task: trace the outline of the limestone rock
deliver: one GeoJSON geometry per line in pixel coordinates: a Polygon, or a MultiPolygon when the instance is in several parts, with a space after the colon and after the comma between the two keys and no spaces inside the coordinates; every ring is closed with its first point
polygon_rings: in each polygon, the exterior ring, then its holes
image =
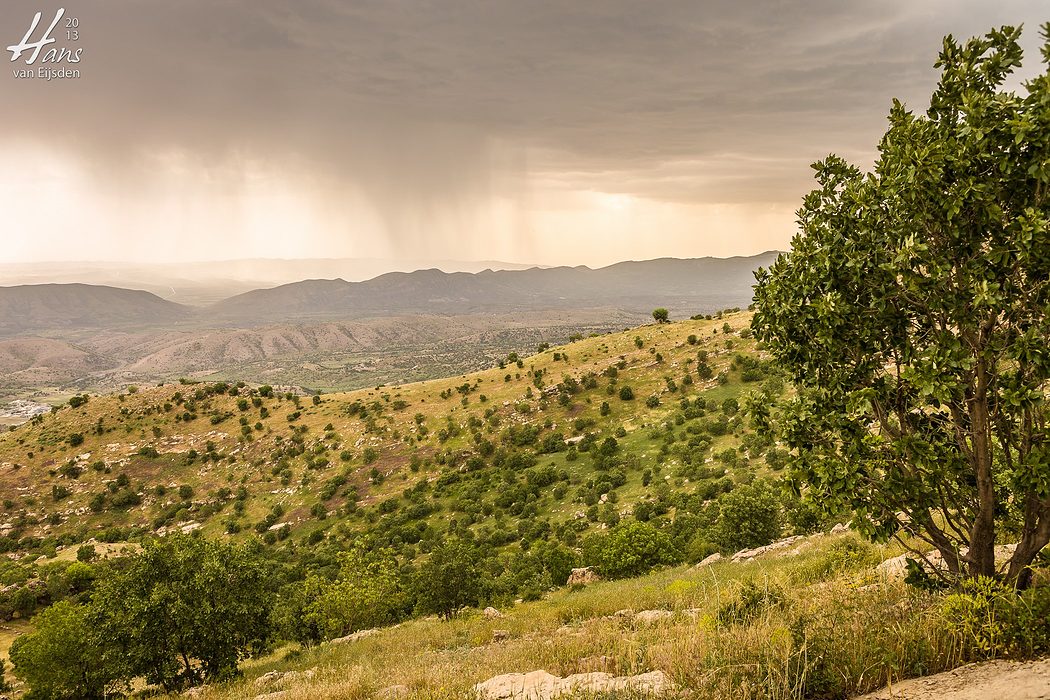
{"type": "Polygon", "coordinates": [[[508,630],[493,630],[493,642],[501,642],[505,641],[510,638],[510,634],[508,630]]]}
{"type": "Polygon", "coordinates": [[[723,557],[720,553],[716,552],[705,558],[693,567],[695,569],[699,569],[717,562],[723,559],[723,557]]]}
{"type": "Polygon", "coordinates": [[[264,674],[253,681],[252,686],[257,690],[265,690],[275,688],[284,687],[294,682],[312,679],[316,673],[315,669],[308,669],[303,671],[290,671],[286,672],[272,671],[264,674]]]}
{"type": "Polygon", "coordinates": [[[497,676],[475,686],[475,691],[482,700],[550,700],[580,693],[630,692],[658,697],[673,692],[674,684],[661,670],[634,676],[616,677],[604,672],[580,673],[563,678],[538,670],[526,674],[514,673],[497,676]]]}
{"type": "Polygon", "coordinates": [[[271,686],[277,684],[284,674],[279,671],[270,671],[257,678],[252,682],[252,686],[257,689],[271,686]]]}
{"type": "Polygon", "coordinates": [[[742,550],[734,554],[731,559],[734,562],[749,561],[759,556],[772,552],[786,548],[804,538],[797,535],[782,539],[767,545],[747,550],[742,550]]]}
{"type": "Polygon", "coordinates": [[[667,610],[645,610],[638,613],[634,616],[635,623],[643,625],[650,625],[665,620],[669,619],[674,617],[674,612],[667,610]]]}
{"type": "Polygon", "coordinates": [[[904,554],[885,560],[875,566],[875,570],[890,580],[896,580],[903,579],[907,571],[906,563],[907,555],[904,554]]]}
{"type": "Polygon", "coordinates": [[[344,644],[349,643],[375,635],[379,633],[379,629],[369,629],[358,631],[346,636],[329,640],[329,644],[344,644]]]}
{"type": "Polygon", "coordinates": [[[573,568],[567,581],[567,585],[586,585],[595,583],[601,580],[599,576],[595,573],[591,567],[585,567],[581,568],[573,568]]]}
{"type": "Polygon", "coordinates": [[[514,673],[496,676],[476,685],[475,690],[479,697],[485,700],[539,700],[553,697],[557,687],[562,679],[539,669],[526,674],[514,673]]]}
{"type": "Polygon", "coordinates": [[[498,610],[493,607],[486,607],[483,612],[483,616],[487,619],[502,619],[506,616],[498,610]]]}
{"type": "MultiPolygon", "coordinates": [[[[915,560],[930,574],[947,572],[947,567],[941,554],[936,550],[931,550],[924,554],[926,561],[912,551],[883,561],[875,567],[876,571],[891,581],[904,579],[907,574],[907,567],[906,560],[910,558],[915,560]]],[[[1009,544],[1005,545],[996,545],[994,549],[997,570],[1001,572],[1005,571],[1009,564],[1009,560],[1016,549],[1017,544],[1009,544]]],[[[960,551],[960,556],[965,556],[968,552],[968,548],[963,547],[960,551]]]]}

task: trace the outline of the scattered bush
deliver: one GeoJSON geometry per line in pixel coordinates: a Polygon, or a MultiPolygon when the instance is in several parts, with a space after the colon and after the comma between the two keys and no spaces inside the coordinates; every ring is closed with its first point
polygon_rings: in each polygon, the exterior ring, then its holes
{"type": "Polygon", "coordinates": [[[658,566],[674,564],[682,559],[668,535],[647,523],[638,521],[626,521],[614,527],[606,534],[594,534],[584,542],[584,559],[587,565],[593,566],[600,575],[606,578],[622,578],[644,574],[658,566]]]}
{"type": "Polygon", "coordinates": [[[769,544],[781,534],[781,504],[776,492],[766,481],[757,481],[752,484],[738,487],[717,498],[718,516],[712,531],[712,540],[724,552],[728,553],[769,544]]]}

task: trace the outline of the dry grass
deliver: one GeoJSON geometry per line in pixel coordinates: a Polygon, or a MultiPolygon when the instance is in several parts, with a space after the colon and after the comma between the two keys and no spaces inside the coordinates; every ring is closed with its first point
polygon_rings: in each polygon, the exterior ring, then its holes
{"type": "MultiPolygon", "coordinates": [[[[50,539],[62,534],[84,539],[105,528],[135,526],[153,530],[153,519],[163,507],[177,501],[171,490],[164,496],[153,495],[156,485],[189,485],[197,502],[214,501],[217,490],[244,485],[251,495],[242,525],[245,534],[278,503],[285,510],[284,521],[298,538],[329,525],[309,515],[322,480],[344,473],[363,507],[397,495],[419,478],[437,478],[443,465],[426,463],[437,451],[471,449],[474,443],[466,422],[494,409],[504,426],[552,422],[552,429],[570,435],[574,418],[594,420],[588,431],[610,434],[623,424],[629,433],[621,440],[624,450],[651,464],[660,445],[642,425],[659,425],[677,413],[679,398],[703,396],[714,404],[754,387],[740,383],[738,373],[724,387],[713,380],[694,384],[683,393],[667,394],[659,408],[646,407],[646,396],[665,393],[665,376],[677,379],[695,371],[696,352],[706,348],[715,372],[727,371],[735,351],[755,353],[754,340],[711,334],[727,321],[738,331],[749,324],[750,314],[742,311],[719,319],[645,325],[622,332],[587,338],[523,358],[521,369],[511,364],[452,377],[325,395],[318,406],[303,398],[300,407],[281,397],[266,400],[267,418],[255,408],[240,412],[236,397],[217,395],[201,401],[198,418],[188,422],[176,420],[184,407],[161,411],[163,404],[175,404],[174,394],[192,395],[196,386],[143,386],[134,393],[94,396],[79,408],[66,407],[12,433],[0,431],[0,490],[13,497],[5,520],[31,515],[20,534],[50,539]],[[599,414],[606,386],[580,394],[571,409],[542,399],[528,372],[543,371],[550,387],[567,375],[598,374],[623,360],[618,382],[632,386],[637,399],[627,403],[613,397],[609,416],[599,414]],[[334,447],[327,451],[328,467],[314,471],[295,459],[287,485],[274,474],[272,454],[296,427],[307,428],[311,447],[317,440],[334,447]],[[145,501],[127,510],[109,507],[96,514],[86,509],[92,498],[120,473],[126,473],[145,501]],[[64,477],[55,470],[81,455],[89,455],[82,466],[102,460],[111,467],[111,474],[87,469],[76,480],[64,477]],[[345,407],[353,401],[382,404],[383,412],[372,429],[360,418],[347,415],[345,407]],[[209,441],[225,459],[214,463],[184,460],[190,448],[202,453],[209,441]],[[241,440],[239,418],[264,426],[249,441],[241,440]],[[450,421],[462,432],[443,443],[437,434],[450,421]],[[69,497],[55,503],[51,487],[58,484],[72,491],[69,497]],[[425,463],[418,475],[409,471],[410,456],[419,455],[425,463]],[[421,414],[430,433],[420,439],[414,417],[421,414]],[[367,446],[377,450],[378,461],[366,464],[362,453],[367,446]],[[456,389],[465,383],[476,387],[465,403],[456,389]],[[137,453],[144,447],[155,447],[161,455],[155,459],[137,453]],[[371,479],[373,466],[387,478],[380,484],[371,479]],[[516,411],[518,403],[528,403],[532,409],[528,415],[516,411]],[[66,440],[77,433],[84,443],[72,447],[66,440]],[[232,416],[212,425],[210,414],[232,416]],[[45,522],[49,514],[62,516],[56,525],[45,522]],[[95,434],[99,419],[110,432],[95,434]],[[727,338],[735,344],[732,353],[723,347],[727,338]],[[343,449],[352,454],[349,461],[340,460],[343,449]],[[690,335],[698,336],[697,345],[687,343],[690,335]],[[301,416],[291,423],[287,419],[293,412],[301,416]],[[634,337],[642,338],[643,348],[636,347],[634,337]],[[334,437],[324,438],[331,423],[334,437]]],[[[171,525],[200,522],[204,536],[223,537],[230,510],[203,516],[191,508],[171,525]]],[[[567,520],[578,507],[567,503],[547,503],[539,516],[567,520]]],[[[574,475],[583,463],[569,464],[563,452],[544,456],[543,462],[574,475]]],[[[638,472],[621,492],[625,506],[643,493],[638,472]]],[[[711,451],[737,446],[738,438],[728,435],[715,439],[711,451]]],[[[345,501],[338,494],[326,504],[335,512],[345,501]]]]}
{"type": "MultiPolygon", "coordinates": [[[[678,567],[637,579],[597,584],[582,590],[560,590],[540,601],[514,606],[504,619],[488,620],[475,611],[448,622],[431,619],[414,620],[353,643],[304,649],[284,648],[246,665],[244,681],[208,689],[201,698],[229,700],[249,698],[283,686],[263,688],[252,682],[265,672],[315,669],[314,678],[290,682],[282,699],[373,698],[383,686],[406,685],[412,698],[435,700],[469,697],[473,684],[499,674],[544,669],[557,675],[607,669],[622,675],[661,669],[696,698],[762,698],[841,697],[874,689],[906,676],[939,671],[958,663],[932,611],[934,599],[873,578],[867,562],[843,564],[825,580],[808,580],[836,550],[828,545],[844,538],[818,538],[816,545],[798,556],[745,564],[722,563],[699,570],[678,567]],[[743,623],[719,622],[719,610],[736,599],[745,580],[755,581],[754,589],[781,593],[781,603],[756,607],[743,623]],[[621,609],[662,609],[678,611],[676,617],[647,626],[612,614],[621,609]],[[493,642],[494,630],[506,630],[507,641],[493,642]],[[599,669],[597,656],[612,659],[599,669]]],[[[875,550],[872,559],[889,553],[875,550]]]]}

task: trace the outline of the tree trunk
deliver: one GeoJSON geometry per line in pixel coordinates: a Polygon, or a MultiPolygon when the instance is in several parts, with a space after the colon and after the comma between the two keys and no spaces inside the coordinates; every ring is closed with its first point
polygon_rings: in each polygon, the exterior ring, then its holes
{"type": "Polygon", "coordinates": [[[992,468],[992,439],[989,416],[987,376],[984,360],[978,360],[976,374],[977,385],[969,407],[972,436],[973,465],[976,479],[978,502],[978,510],[971,529],[970,546],[968,555],[970,576],[982,575],[991,577],[995,575],[995,513],[996,501],[992,468]]]}
{"type": "Polygon", "coordinates": [[[930,537],[936,549],[941,555],[949,574],[954,577],[960,575],[960,560],[958,546],[949,539],[940,528],[934,525],[932,520],[928,514],[924,514],[925,521],[922,525],[930,537]]]}
{"type": "Polygon", "coordinates": [[[1018,589],[1025,589],[1031,584],[1032,572],[1030,566],[1035,557],[1050,541],[1050,499],[1040,502],[1035,494],[1029,494],[1026,505],[1026,520],[1021,538],[1011,558],[1007,576],[1008,580],[1018,589]]]}

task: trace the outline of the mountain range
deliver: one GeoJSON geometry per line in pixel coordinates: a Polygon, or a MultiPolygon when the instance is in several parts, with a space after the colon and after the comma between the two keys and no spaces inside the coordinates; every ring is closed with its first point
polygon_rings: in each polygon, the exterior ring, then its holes
{"type": "Polygon", "coordinates": [[[287,322],[348,320],[393,315],[456,315],[562,309],[607,308],[643,316],[659,305],[687,316],[750,303],[754,269],[771,264],[779,253],[769,252],[755,256],[728,258],[670,259],[624,262],[597,269],[582,266],[465,272],[445,272],[435,269],[387,273],[363,282],[313,279],[245,292],[203,307],[179,304],[145,291],[89,284],[47,284],[0,287],[0,337],[80,329],[198,326],[228,328],[287,322]]]}
{"type": "Polygon", "coordinates": [[[249,291],[194,305],[179,303],[144,290],[82,283],[52,283],[0,287],[0,400],[19,398],[52,403],[84,391],[113,391],[128,386],[182,378],[235,380],[307,387],[332,391],[425,379],[488,367],[498,357],[575,337],[618,330],[648,321],[654,308],[665,307],[674,320],[750,304],[754,269],[771,264],[777,252],[750,257],[654,260],[620,263],[603,268],[567,267],[465,271],[429,269],[385,273],[368,280],[311,279],[249,291]]]}

